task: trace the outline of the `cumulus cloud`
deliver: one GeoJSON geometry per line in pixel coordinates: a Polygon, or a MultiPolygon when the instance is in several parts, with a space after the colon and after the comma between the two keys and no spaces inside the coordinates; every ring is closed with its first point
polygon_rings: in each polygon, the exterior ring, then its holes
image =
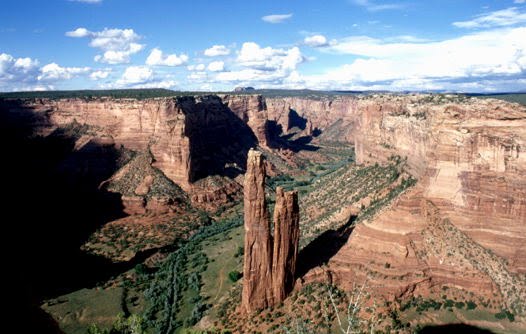
{"type": "Polygon", "coordinates": [[[132,84],[143,84],[148,82],[153,79],[153,71],[149,67],[145,66],[131,66],[126,68],[121,78],[116,82],[120,85],[125,86],[132,84]]]}
{"type": "Polygon", "coordinates": [[[36,78],[39,73],[39,63],[37,60],[29,58],[16,58],[11,55],[4,53],[0,53],[0,90],[18,90],[22,87],[35,84],[37,80],[36,78]]]}
{"type": "Polygon", "coordinates": [[[226,46],[222,45],[213,45],[212,47],[207,49],[204,51],[204,55],[210,57],[221,56],[225,56],[230,54],[230,51],[226,46]]]}
{"type": "Polygon", "coordinates": [[[208,66],[208,70],[214,72],[220,72],[224,70],[224,62],[222,61],[213,61],[215,62],[211,62],[208,66]]]}
{"type": "Polygon", "coordinates": [[[291,18],[294,15],[291,13],[289,14],[275,14],[263,16],[261,19],[266,22],[274,24],[281,23],[291,18]]]}
{"type": "Polygon", "coordinates": [[[166,88],[174,88],[178,83],[169,75],[162,75],[156,74],[149,66],[128,66],[125,70],[120,78],[115,83],[99,85],[102,88],[166,88]]]}
{"type": "Polygon", "coordinates": [[[5,91],[28,90],[43,90],[54,89],[54,84],[80,76],[89,74],[92,70],[88,67],[63,67],[55,63],[51,63],[40,67],[38,60],[27,57],[17,58],[3,52],[0,56],[0,90],[5,91]]]}
{"type": "Polygon", "coordinates": [[[475,33],[447,40],[431,42],[389,42],[365,36],[356,36],[337,41],[326,48],[330,52],[358,56],[356,60],[351,63],[331,70],[321,75],[301,77],[305,85],[319,87],[335,87],[347,85],[370,87],[377,85],[390,89],[413,87],[413,89],[428,89],[448,86],[461,88],[460,83],[476,82],[482,80],[510,80],[514,77],[518,78],[523,77],[526,69],[526,27],[499,29],[475,33]]]}
{"type": "Polygon", "coordinates": [[[454,22],[453,25],[460,28],[469,28],[467,29],[479,28],[498,27],[509,26],[517,24],[526,23],[526,12],[522,11],[515,7],[505,9],[496,11],[479,15],[472,19],[473,20],[454,22]]]}
{"type": "Polygon", "coordinates": [[[41,74],[36,78],[40,81],[51,81],[68,80],[80,74],[84,74],[89,73],[91,69],[88,67],[63,67],[55,63],[51,63],[46,65],[41,68],[41,74]]]}
{"type": "Polygon", "coordinates": [[[89,45],[102,51],[103,53],[95,56],[94,61],[110,64],[115,64],[128,63],[130,60],[130,56],[141,51],[144,47],[144,44],[139,44],[138,41],[142,38],[132,29],[111,29],[105,28],[104,30],[97,32],[90,31],[85,28],[81,27],[72,31],[66,32],[66,36],[76,38],[83,38],[85,37],[92,38],[89,45]]]}
{"type": "Polygon", "coordinates": [[[158,48],[154,48],[151,52],[146,61],[146,64],[152,66],[169,66],[173,67],[182,65],[188,61],[188,56],[184,54],[177,56],[176,54],[164,55],[162,51],[158,48]]]}
{"type": "Polygon", "coordinates": [[[379,4],[375,2],[377,1],[365,0],[351,0],[354,4],[365,8],[369,11],[373,12],[387,10],[401,9],[405,7],[405,5],[400,3],[389,3],[379,4]]]}
{"type": "Polygon", "coordinates": [[[96,70],[90,73],[90,79],[95,80],[99,80],[106,79],[112,71],[111,69],[105,69],[101,70],[96,70]]]}
{"type": "Polygon", "coordinates": [[[298,64],[302,63],[305,59],[301,53],[300,49],[297,46],[289,49],[277,49],[270,47],[263,48],[253,42],[247,42],[243,44],[238,56],[237,60],[242,66],[264,71],[277,71],[294,70],[298,64]]]}
{"type": "Polygon", "coordinates": [[[304,44],[311,47],[320,47],[327,46],[328,44],[327,38],[325,36],[321,35],[312,35],[314,36],[309,36],[304,39],[304,44]]]}
{"type": "Polygon", "coordinates": [[[298,47],[286,49],[267,47],[261,47],[257,44],[252,42],[245,42],[238,53],[237,62],[237,70],[220,72],[211,79],[217,82],[225,82],[249,85],[254,85],[259,87],[266,86],[275,86],[284,85],[285,81],[295,72],[298,65],[305,61],[305,58],[298,47]]]}

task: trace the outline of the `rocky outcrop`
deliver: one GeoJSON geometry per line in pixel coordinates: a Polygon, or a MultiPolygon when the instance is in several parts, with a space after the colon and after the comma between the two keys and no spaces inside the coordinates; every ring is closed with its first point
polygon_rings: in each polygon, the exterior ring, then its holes
{"type": "Polygon", "coordinates": [[[261,152],[250,150],[248,154],[247,163],[247,170],[245,175],[244,188],[244,224],[245,228],[244,253],[244,263],[242,301],[242,308],[247,312],[265,308],[273,304],[272,275],[272,238],[270,230],[270,224],[265,197],[265,165],[261,152]]]}
{"type": "Polygon", "coordinates": [[[356,227],[346,245],[329,261],[329,270],[332,281],[351,290],[353,282],[367,279],[376,292],[388,298],[404,295],[438,293],[444,285],[489,298],[498,295],[509,308],[518,311],[516,297],[525,295],[526,196],[526,108],[501,101],[443,97],[416,96],[384,97],[362,102],[362,113],[355,120],[356,161],[363,163],[381,162],[394,154],[407,159],[407,171],[420,180],[415,188],[402,195],[393,205],[370,220],[356,227]]]}
{"type": "Polygon", "coordinates": [[[274,214],[274,240],[272,269],[274,302],[278,303],[283,301],[292,289],[294,284],[300,232],[299,229],[299,214],[298,195],[297,191],[291,191],[285,192],[281,187],[277,187],[274,214]]]}
{"type": "Polygon", "coordinates": [[[245,244],[244,267],[244,275],[242,297],[242,309],[248,313],[268,307],[283,301],[294,285],[294,279],[299,237],[299,211],[297,191],[284,192],[279,186],[276,191],[276,204],[274,212],[274,238],[271,233],[269,218],[265,198],[265,164],[261,152],[249,150],[244,187],[245,244]]]}

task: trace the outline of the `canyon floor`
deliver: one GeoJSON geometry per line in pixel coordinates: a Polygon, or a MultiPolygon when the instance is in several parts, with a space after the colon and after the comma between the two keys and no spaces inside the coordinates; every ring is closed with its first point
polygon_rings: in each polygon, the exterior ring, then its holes
{"type": "Polygon", "coordinates": [[[522,104],[452,95],[373,95],[348,96],[313,94],[295,96],[289,92],[265,96],[254,94],[173,97],[165,91],[141,99],[126,97],[11,96],[0,96],[2,138],[6,148],[2,170],[8,192],[6,233],[11,237],[8,266],[14,273],[12,295],[29,331],[43,333],[341,333],[342,328],[360,332],[397,333],[523,333],[526,329],[526,259],[525,255],[526,225],[526,109],[522,104]],[[272,210],[276,187],[298,191],[300,211],[300,244],[294,289],[282,304],[248,315],[240,311],[244,248],[242,184],[247,150],[253,146],[262,152],[268,166],[265,196],[272,210]],[[348,315],[352,304],[357,314],[348,315]]]}

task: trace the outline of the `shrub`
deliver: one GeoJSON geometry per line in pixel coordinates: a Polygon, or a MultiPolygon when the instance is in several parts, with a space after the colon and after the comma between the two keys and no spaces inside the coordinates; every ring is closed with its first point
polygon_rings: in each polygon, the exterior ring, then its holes
{"type": "Polygon", "coordinates": [[[236,271],[232,271],[228,273],[228,278],[229,278],[231,282],[237,282],[242,276],[242,274],[240,272],[236,271]]]}

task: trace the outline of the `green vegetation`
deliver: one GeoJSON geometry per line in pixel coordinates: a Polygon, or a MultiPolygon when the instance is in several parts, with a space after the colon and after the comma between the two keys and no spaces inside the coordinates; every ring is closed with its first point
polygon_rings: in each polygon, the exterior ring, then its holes
{"type": "Polygon", "coordinates": [[[239,280],[242,276],[242,274],[240,272],[236,271],[232,271],[230,272],[229,272],[228,276],[231,281],[231,282],[235,282],[239,280]]]}
{"type": "Polygon", "coordinates": [[[512,313],[508,310],[503,310],[500,312],[495,314],[495,318],[500,319],[498,320],[506,319],[506,318],[511,322],[515,321],[515,317],[513,313],[512,313]]]}
{"type": "Polygon", "coordinates": [[[132,315],[127,318],[121,312],[118,316],[116,321],[112,325],[111,329],[102,329],[93,323],[87,330],[87,334],[145,334],[144,325],[144,320],[140,316],[136,315],[132,315]]]}
{"type": "Polygon", "coordinates": [[[145,312],[145,317],[147,326],[155,329],[155,333],[173,333],[182,328],[192,326],[198,322],[211,305],[205,302],[201,294],[201,290],[203,286],[203,276],[207,270],[210,261],[203,248],[204,241],[210,238],[221,234],[243,224],[240,218],[227,221],[220,222],[200,228],[195,234],[186,241],[182,241],[176,251],[170,254],[157,271],[151,278],[150,286],[145,292],[148,305],[145,312]]]}
{"type": "Polygon", "coordinates": [[[489,95],[483,94],[471,94],[470,96],[476,97],[479,98],[490,98],[503,100],[509,102],[518,103],[524,105],[526,105],[526,93],[516,93],[514,94],[492,94],[494,95],[488,94],[489,95]]]}
{"type": "Polygon", "coordinates": [[[103,97],[120,98],[130,98],[141,99],[161,97],[166,97],[180,95],[180,93],[165,89],[119,89],[115,90],[82,90],[60,91],[42,91],[20,92],[0,93],[0,98],[21,99],[33,99],[38,98],[53,99],[74,98],[91,99],[103,97]]]}

